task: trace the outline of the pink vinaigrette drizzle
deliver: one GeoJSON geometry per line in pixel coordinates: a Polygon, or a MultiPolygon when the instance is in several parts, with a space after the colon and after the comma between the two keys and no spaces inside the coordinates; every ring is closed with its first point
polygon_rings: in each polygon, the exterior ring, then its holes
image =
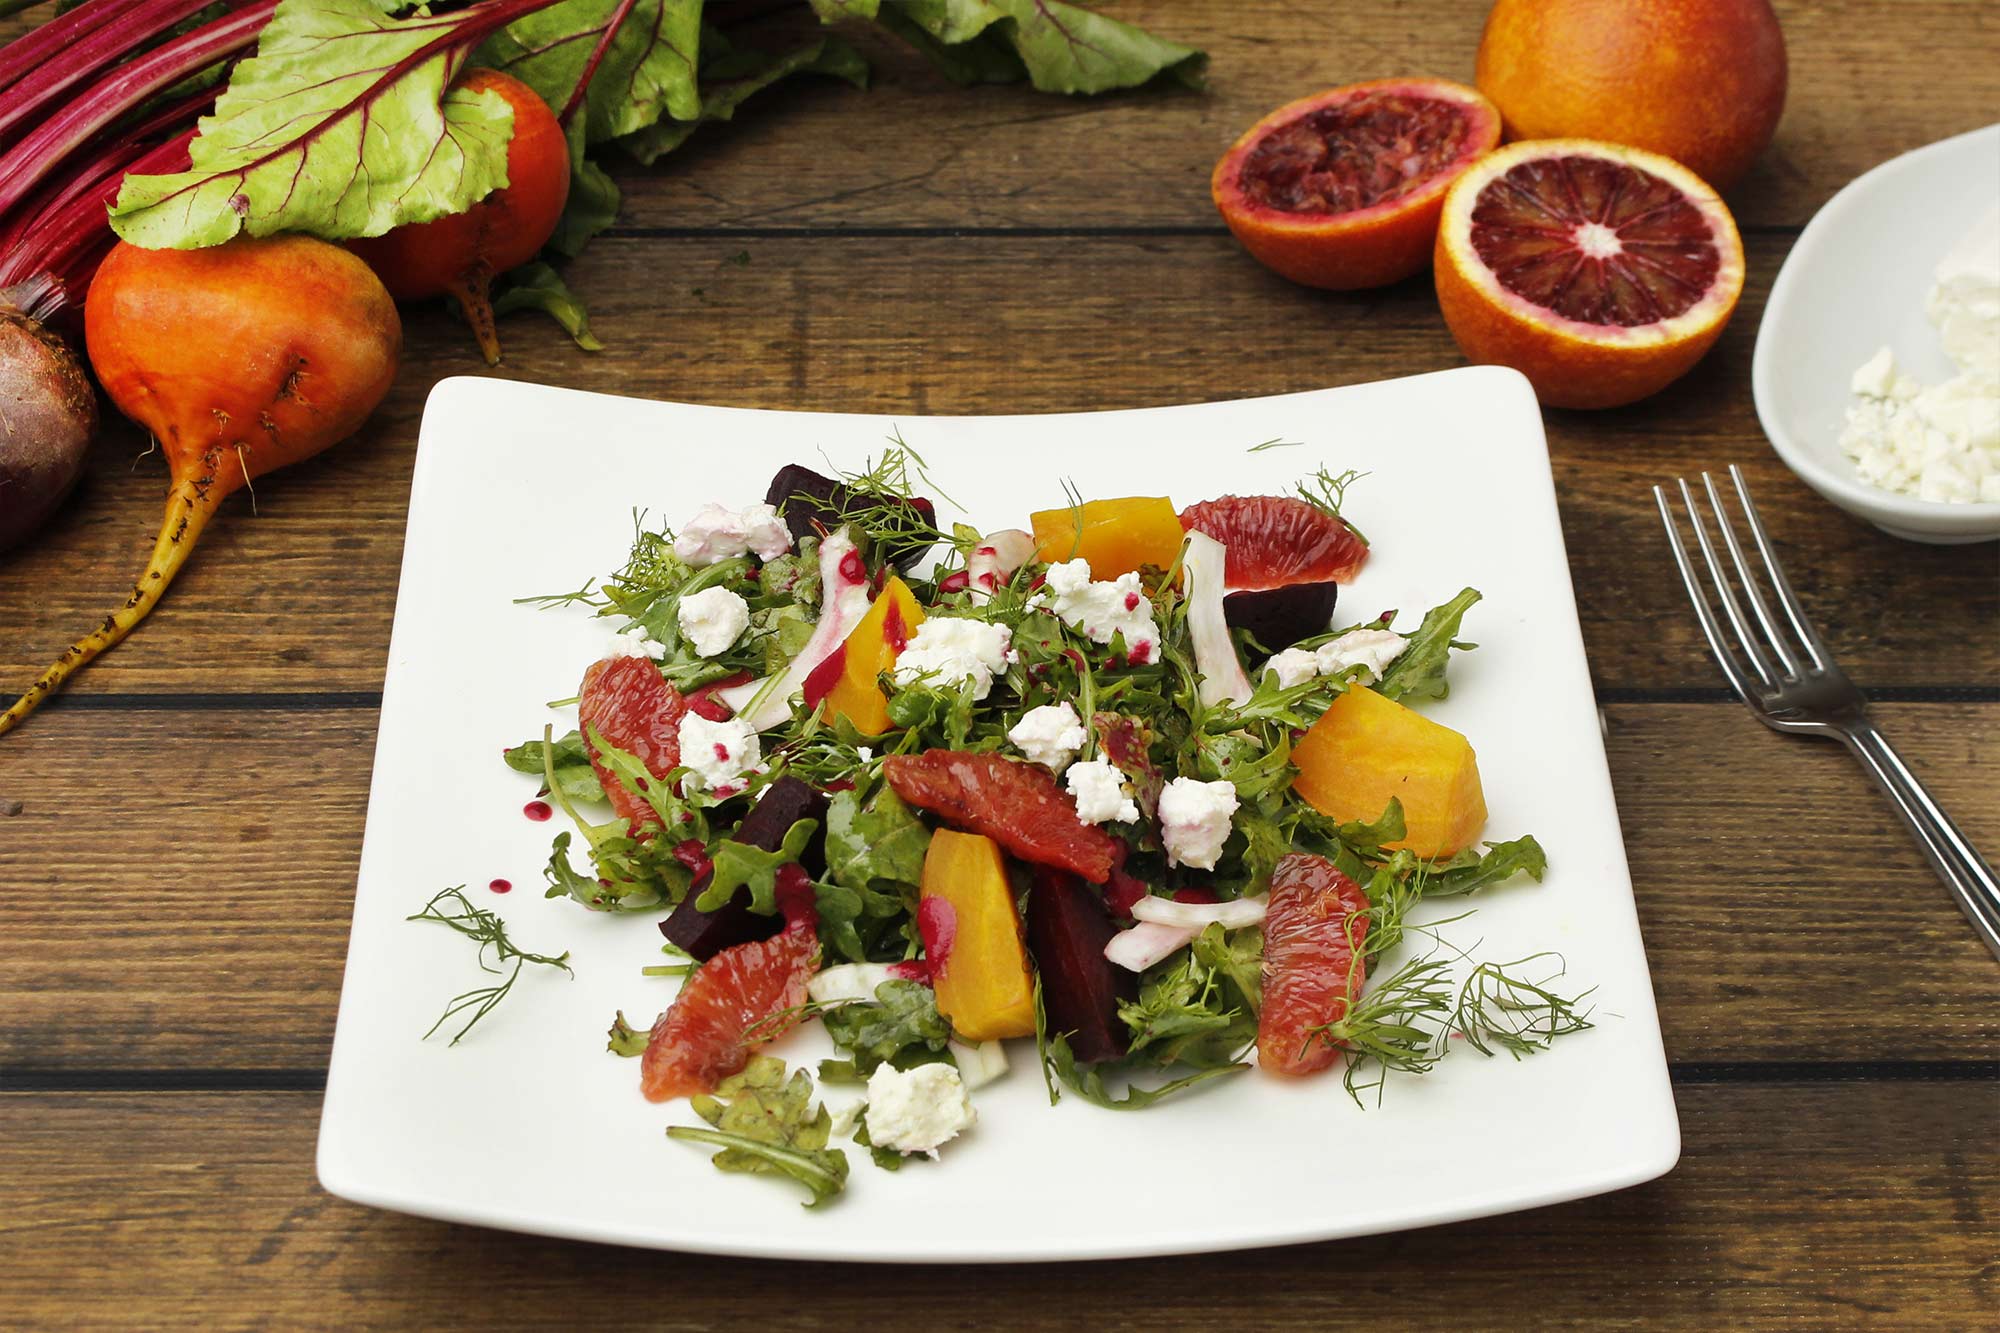
{"type": "Polygon", "coordinates": [[[504,878],[495,878],[489,882],[489,890],[496,894],[504,894],[510,892],[512,888],[511,882],[504,878]]]}
{"type": "Polygon", "coordinates": [[[523,815],[531,821],[540,822],[547,822],[552,816],[552,807],[546,802],[538,799],[527,802],[522,809],[523,815]]]}

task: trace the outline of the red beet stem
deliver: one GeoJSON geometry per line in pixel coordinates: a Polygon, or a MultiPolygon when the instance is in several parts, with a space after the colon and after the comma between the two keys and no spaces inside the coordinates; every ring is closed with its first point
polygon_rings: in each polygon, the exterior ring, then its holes
{"type": "Polygon", "coordinates": [[[86,0],[73,10],[49,19],[0,48],[0,91],[4,91],[60,53],[68,51],[88,36],[124,14],[145,4],[151,0],[86,0]]]}
{"type": "MultiPolygon", "coordinates": [[[[207,7],[208,0],[141,0],[82,37],[47,52],[40,62],[24,69],[6,89],[5,105],[0,105],[0,142],[14,135],[20,127],[37,123],[65,106],[66,93],[133,54],[140,46],[207,7]]],[[[147,59],[178,48],[187,38],[167,42],[147,59]]],[[[194,70],[178,70],[165,87],[194,70]]],[[[23,36],[22,43],[38,37],[44,28],[23,36]]],[[[217,26],[213,23],[187,36],[190,38],[217,26]]],[[[131,104],[127,103],[112,109],[114,118],[131,104]]],[[[11,57],[17,43],[3,49],[11,57]]],[[[243,42],[253,39],[257,22],[243,42]]]]}
{"type": "Polygon", "coordinates": [[[216,61],[250,46],[276,6],[276,0],[260,0],[121,66],[88,90],[69,99],[0,158],[0,218],[6,218],[34,188],[87,139],[151,97],[216,61]]]}

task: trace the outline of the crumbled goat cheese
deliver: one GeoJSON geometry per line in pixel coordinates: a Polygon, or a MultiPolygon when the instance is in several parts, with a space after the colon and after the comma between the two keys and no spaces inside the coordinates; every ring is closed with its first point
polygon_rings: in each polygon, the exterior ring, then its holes
{"type": "Polygon", "coordinates": [[[1139,819],[1139,811],[1132,798],[1126,776],[1107,759],[1100,758],[1070,766],[1066,778],[1067,789],[1075,801],[1079,822],[1086,824],[1101,824],[1109,821],[1128,822],[1139,819]]]}
{"type": "Polygon", "coordinates": [[[1003,672],[1012,659],[1010,627],[960,617],[934,616],[925,619],[897,658],[893,675],[897,684],[909,684],[924,676],[933,684],[948,686],[971,680],[974,699],[983,699],[990,693],[995,676],[1003,672]]]}
{"type": "Polygon", "coordinates": [[[681,599],[677,611],[679,627],[697,654],[705,658],[715,657],[733,645],[749,625],[749,609],[744,598],[730,589],[718,586],[702,589],[681,599]]]}
{"type": "Polygon", "coordinates": [[[1931,387],[1900,370],[1886,345],[1856,371],[1850,385],[1854,397],[1839,441],[1863,481],[1886,490],[1942,502],[2000,502],[2000,208],[1988,214],[1938,266],[1925,309],[1959,374],[1931,387]]]}
{"type": "Polygon", "coordinates": [[[1081,557],[1048,567],[1041,599],[1057,616],[1097,644],[1109,644],[1122,635],[1128,660],[1136,666],[1156,659],[1160,635],[1154,620],[1152,603],[1143,592],[1138,573],[1130,572],[1112,581],[1092,581],[1088,562],[1081,557]]]}
{"type": "Polygon", "coordinates": [[[1189,777],[1177,777],[1165,786],[1158,804],[1163,843],[1171,865],[1213,870],[1229,835],[1238,801],[1235,787],[1228,781],[1203,782],[1189,777]]]}
{"type": "Polygon", "coordinates": [[[1364,683],[1380,679],[1390,666],[1408,647],[1407,639],[1389,630],[1364,628],[1348,631],[1318,648],[1315,653],[1319,675],[1334,675],[1356,665],[1365,667],[1367,672],[1358,678],[1364,683]]]}
{"type": "Polygon", "coordinates": [[[1087,741],[1087,734],[1073,705],[1064,702],[1032,708],[1006,734],[1008,740],[1030,761],[1060,774],[1087,741]]]}
{"type": "Polygon", "coordinates": [[[1276,673],[1280,688],[1288,688],[1319,676],[1335,675],[1352,667],[1360,666],[1366,669],[1357,679],[1364,684],[1381,678],[1390,666],[1408,647],[1407,639],[1388,630],[1366,628],[1348,631],[1314,650],[1290,648],[1273,655],[1265,664],[1265,669],[1276,673]]]}
{"type": "Polygon", "coordinates": [[[1290,688],[1320,675],[1317,654],[1311,650],[1299,648],[1287,648],[1269,658],[1265,664],[1265,671],[1276,672],[1279,688],[1290,688]]]}
{"type": "Polygon", "coordinates": [[[657,661],[665,656],[665,647],[649,637],[643,627],[635,623],[609,635],[604,655],[612,658],[631,657],[642,657],[657,661]]]}
{"type": "Polygon", "coordinates": [[[705,505],[677,531],[674,544],[675,556],[692,566],[701,567],[751,552],[766,561],[788,553],[792,544],[790,531],[771,505],[758,503],[736,511],[712,502],[705,505]]]}
{"type": "Polygon", "coordinates": [[[937,1148],[973,1125],[977,1118],[957,1069],[944,1063],[927,1063],[903,1071],[886,1062],[878,1065],[868,1082],[868,1099],[865,1117],[870,1142],[876,1147],[892,1149],[906,1154],[922,1152],[935,1157],[937,1148]]]}
{"type": "Polygon", "coordinates": [[[705,789],[718,796],[738,789],[740,778],[758,767],[761,761],[761,744],[759,732],[740,716],[717,723],[690,711],[680,721],[678,733],[681,762],[699,777],[705,789]]]}

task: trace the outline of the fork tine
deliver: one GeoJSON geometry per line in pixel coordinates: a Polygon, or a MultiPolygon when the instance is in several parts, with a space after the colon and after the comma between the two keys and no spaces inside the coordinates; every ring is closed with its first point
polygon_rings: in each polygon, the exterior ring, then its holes
{"type": "Polygon", "coordinates": [[[1780,677],[1772,669],[1743,615],[1730,582],[1707,532],[1700,509],[1686,480],[1682,477],[1677,483],[1688,512],[1691,524],[1707,566],[1709,577],[1718,592],[1726,617],[1736,633],[1738,643],[1754,668],[1762,684],[1773,686],[1780,677]]]}
{"type": "Polygon", "coordinates": [[[1828,669],[1832,662],[1831,652],[1811,623],[1776,558],[1739,466],[1731,463],[1729,471],[1741,505],[1775,592],[1790,622],[1816,667],[1822,670],[1828,669]]]}
{"type": "Polygon", "coordinates": [[[1682,540],[1664,488],[1655,485],[1652,490],[1668,537],[1671,552],[1711,652],[1730,684],[1745,703],[1755,706],[1751,683],[1724,638],[1712,607],[1695,571],[1682,540]]]}
{"type": "Polygon", "coordinates": [[[1745,556],[1713,478],[1708,472],[1703,472],[1702,481],[1723,540],[1734,564],[1736,576],[1764,633],[1771,651],[1788,675],[1795,677],[1801,674],[1782,627],[1766,605],[1753,569],[1745,556]]]}

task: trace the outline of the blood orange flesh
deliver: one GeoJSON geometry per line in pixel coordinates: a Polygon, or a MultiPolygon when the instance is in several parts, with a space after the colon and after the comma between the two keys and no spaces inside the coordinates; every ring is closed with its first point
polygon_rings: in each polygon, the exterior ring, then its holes
{"type": "Polygon", "coordinates": [[[1583,324],[1630,327],[1661,322],[1685,313],[1713,287],[1722,260],[1710,220],[1672,185],[1632,164],[1595,157],[1574,155],[1523,160],[1485,186],[1473,206],[1471,236],[1475,251],[1501,285],[1522,298],[1583,324]]]}
{"type": "Polygon", "coordinates": [[[1211,181],[1213,199],[1234,234],[1256,259],[1296,282],[1341,290],[1387,285],[1420,271],[1427,261],[1444,192],[1456,175],[1499,143],[1501,120],[1493,106],[1472,89],[1442,80],[1400,79],[1350,85],[1293,102],[1263,118],[1240,138],[1218,164],[1211,181]]]}
{"type": "Polygon", "coordinates": [[[1368,546],[1348,523],[1299,498],[1279,496],[1229,496],[1188,506],[1179,516],[1185,529],[1204,532],[1226,546],[1225,586],[1228,591],[1261,590],[1327,581],[1351,582],[1367,558],[1368,546]]]}
{"type": "Polygon", "coordinates": [[[930,811],[959,828],[995,839],[1007,852],[1023,860],[1068,870],[1095,884],[1105,883],[1115,864],[1118,839],[1100,827],[1079,822],[1074,801],[1045,768],[997,755],[932,749],[921,754],[892,756],[884,761],[884,773],[891,788],[904,801],[930,811]]]}
{"type": "Polygon", "coordinates": [[[1365,983],[1366,965],[1361,952],[1367,931],[1369,902],[1363,890],[1329,861],[1311,854],[1295,853],[1282,858],[1274,869],[1264,927],[1263,994],[1257,1041],[1260,1067],[1280,1074],[1301,1075],[1325,1069],[1336,1060],[1339,1049],[1316,1031],[1343,1018],[1365,983]]]}
{"type": "Polygon", "coordinates": [[[688,702],[651,662],[641,657],[606,658],[587,668],[579,693],[579,720],[592,766],[615,812],[627,819],[635,836],[645,826],[658,824],[658,817],[642,795],[631,791],[601,762],[593,730],[611,746],[635,755],[655,778],[663,780],[680,763],[678,727],[688,711],[688,702]]]}
{"type": "Polygon", "coordinates": [[[799,870],[789,865],[780,872],[780,901],[787,923],[779,935],[722,950],[690,975],[675,1001],[656,1021],[642,1060],[642,1091],[654,1102],[711,1091],[723,1079],[741,1070],[755,1049],[787,1033],[800,1019],[796,1011],[807,999],[807,983],[818,968],[820,954],[811,886],[800,870],[789,885],[783,871],[799,870]]]}
{"type": "Polygon", "coordinates": [[[1461,176],[1447,197],[1436,246],[1436,285],[1446,323],[1471,361],[1512,367],[1526,375],[1545,405],[1581,408],[1617,407],[1655,393],[1691,368],[1722,333],[1741,293],[1745,269],[1740,237],[1725,205],[1698,177],[1672,160],[1631,148],[1581,139],[1519,142],[1492,154],[1461,176]]]}

